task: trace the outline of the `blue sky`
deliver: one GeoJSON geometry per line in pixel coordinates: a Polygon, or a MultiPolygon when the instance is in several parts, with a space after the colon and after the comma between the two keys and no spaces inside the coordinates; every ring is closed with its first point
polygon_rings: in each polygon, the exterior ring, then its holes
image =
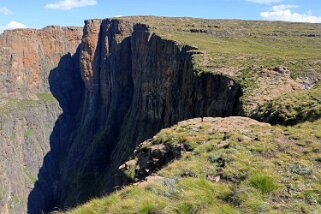
{"type": "Polygon", "coordinates": [[[83,20],[93,18],[103,18],[128,15],[147,15],[189,17],[193,17],[217,19],[238,19],[261,20],[277,20],[321,23],[321,0],[115,0],[113,1],[107,0],[12,0],[0,0],[0,30],[24,27],[41,28],[48,25],[83,26],[83,20]]]}

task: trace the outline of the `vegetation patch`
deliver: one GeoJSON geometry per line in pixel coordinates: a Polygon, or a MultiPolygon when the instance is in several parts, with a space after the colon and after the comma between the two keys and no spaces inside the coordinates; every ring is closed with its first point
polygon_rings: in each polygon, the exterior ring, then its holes
{"type": "Polygon", "coordinates": [[[278,98],[259,107],[256,111],[252,116],[253,118],[273,124],[292,125],[302,122],[307,121],[313,121],[321,118],[321,86],[320,84],[309,90],[304,90],[284,95],[278,98]]]}
{"type": "Polygon", "coordinates": [[[44,102],[56,102],[56,98],[52,95],[54,94],[48,93],[38,93],[37,95],[38,99],[44,102]]]}
{"type": "Polygon", "coordinates": [[[28,137],[32,136],[33,132],[33,130],[31,129],[27,129],[24,133],[25,138],[26,137],[28,137]]]}
{"type": "Polygon", "coordinates": [[[156,146],[166,145],[179,146],[183,142],[192,144],[194,149],[188,150],[183,149],[180,157],[164,165],[152,175],[163,179],[152,180],[131,185],[102,198],[93,200],[68,212],[69,213],[181,213],[281,213],[302,212],[311,213],[321,209],[320,199],[321,175],[320,169],[321,163],[315,160],[320,156],[320,149],[321,138],[317,137],[316,133],[320,132],[321,119],[311,122],[306,122],[292,127],[247,125],[248,119],[227,118],[229,125],[228,129],[216,129],[222,126],[206,118],[203,123],[198,119],[189,120],[162,131],[153,138],[145,142],[139,149],[150,149],[156,146]]]}
{"type": "Polygon", "coordinates": [[[277,188],[277,184],[276,186],[274,179],[272,177],[260,174],[255,174],[249,179],[250,185],[258,189],[263,193],[269,193],[273,191],[277,188]]]}

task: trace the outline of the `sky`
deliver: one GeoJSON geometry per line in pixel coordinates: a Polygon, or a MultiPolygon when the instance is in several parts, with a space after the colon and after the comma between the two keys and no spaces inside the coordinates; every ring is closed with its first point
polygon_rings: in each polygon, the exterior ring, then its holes
{"type": "Polygon", "coordinates": [[[108,0],[0,0],[0,32],[6,29],[25,28],[42,28],[49,25],[76,26],[83,26],[84,19],[116,17],[117,16],[146,15],[181,17],[191,17],[215,19],[235,19],[258,20],[274,20],[300,22],[321,23],[321,0],[116,0],[112,1],[108,0]]]}

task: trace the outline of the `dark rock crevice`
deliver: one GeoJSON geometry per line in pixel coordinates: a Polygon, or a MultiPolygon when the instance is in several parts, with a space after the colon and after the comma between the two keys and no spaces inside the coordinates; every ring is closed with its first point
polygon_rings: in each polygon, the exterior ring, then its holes
{"type": "Polygon", "coordinates": [[[228,77],[221,75],[207,74],[198,74],[194,71],[192,60],[196,48],[180,45],[173,41],[164,39],[157,35],[150,32],[147,25],[141,24],[135,24],[125,21],[108,19],[103,21],[91,20],[86,22],[82,43],[73,57],[67,56],[57,68],[52,71],[51,77],[60,81],[52,81],[51,89],[65,112],[56,123],[56,129],[52,134],[51,150],[47,155],[42,168],[35,188],[29,198],[29,213],[36,213],[42,210],[49,211],[54,207],[67,208],[112,191],[117,184],[115,174],[119,166],[126,161],[139,143],[151,137],[163,128],[171,126],[179,121],[202,116],[227,116],[239,114],[241,89],[238,84],[228,77]]]}
{"type": "Polygon", "coordinates": [[[57,120],[50,136],[50,150],[46,155],[44,159],[43,164],[38,174],[38,179],[33,190],[31,192],[28,198],[28,213],[38,213],[51,211],[53,207],[52,205],[57,203],[57,196],[59,192],[61,170],[64,159],[68,154],[70,145],[69,144],[73,134],[73,130],[76,129],[78,109],[81,109],[83,97],[83,84],[79,72],[79,54],[72,55],[68,54],[62,57],[58,65],[58,67],[52,70],[49,75],[49,83],[51,92],[58,101],[63,112],[57,120]]]}

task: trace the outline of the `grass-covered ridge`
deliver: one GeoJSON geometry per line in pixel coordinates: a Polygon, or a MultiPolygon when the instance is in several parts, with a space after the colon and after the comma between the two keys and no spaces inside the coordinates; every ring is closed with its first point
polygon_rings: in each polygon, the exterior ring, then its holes
{"type": "Polygon", "coordinates": [[[73,214],[92,213],[318,213],[321,209],[321,152],[320,148],[321,140],[321,119],[291,127],[271,126],[245,118],[232,117],[230,118],[205,118],[204,123],[199,119],[194,119],[182,122],[170,128],[163,130],[152,139],[143,144],[140,149],[150,148],[159,145],[170,145],[176,148],[182,148],[182,153],[177,159],[165,165],[158,171],[147,177],[147,181],[128,186],[106,197],[99,199],[95,199],[68,212],[73,214]]]}
{"type": "Polygon", "coordinates": [[[212,20],[188,18],[145,17],[124,17],[119,19],[135,22],[145,23],[150,26],[151,31],[155,32],[165,38],[171,39],[183,44],[193,45],[208,55],[208,57],[199,56],[196,60],[198,66],[202,67],[205,71],[226,73],[233,76],[240,70],[252,65],[267,66],[277,66],[281,65],[286,66],[290,69],[293,76],[296,76],[301,73],[310,69],[321,69],[320,57],[321,35],[320,37],[321,24],[310,24],[278,22],[254,21],[230,20],[212,20]]]}
{"type": "Polygon", "coordinates": [[[143,23],[148,25],[151,32],[155,33],[165,39],[174,40],[177,44],[193,46],[198,49],[193,56],[193,60],[194,68],[197,73],[204,73],[222,74],[230,77],[240,84],[243,90],[243,110],[246,115],[251,115],[253,110],[258,106],[276,98],[280,95],[285,94],[302,88],[302,81],[308,76],[311,81],[321,80],[321,60],[320,56],[321,50],[321,24],[294,23],[280,22],[254,21],[230,20],[212,20],[188,18],[144,17],[121,17],[120,20],[124,20],[136,23],[143,23]],[[287,68],[286,72],[279,75],[269,76],[274,69],[280,67],[287,68]],[[264,98],[260,96],[265,93],[267,94],[264,98]]]}
{"type": "Polygon", "coordinates": [[[274,124],[278,124],[291,125],[296,124],[303,121],[312,121],[321,118],[321,84],[314,86],[311,90],[307,90],[299,91],[284,95],[266,104],[259,107],[253,116],[256,119],[274,124]]]}

